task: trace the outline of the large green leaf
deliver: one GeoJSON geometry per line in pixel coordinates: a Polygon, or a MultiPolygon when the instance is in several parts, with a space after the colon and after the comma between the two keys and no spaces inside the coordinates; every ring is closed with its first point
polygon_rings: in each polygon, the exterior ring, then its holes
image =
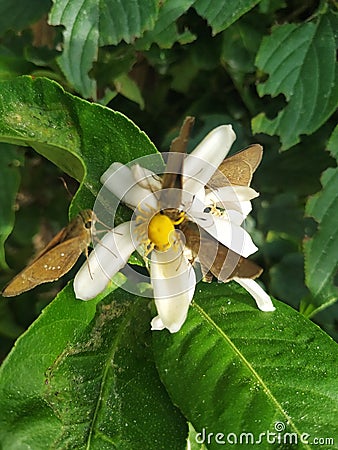
{"type": "Polygon", "coordinates": [[[11,29],[20,30],[26,27],[47,13],[52,4],[51,0],[34,0],[30,1],[28,6],[26,0],[17,0],[14,5],[12,0],[2,0],[0,3],[0,36],[6,31],[11,29]]]}
{"type": "Polygon", "coordinates": [[[74,298],[73,288],[70,284],[43,312],[39,318],[19,340],[0,370],[0,441],[2,448],[43,450],[47,448],[108,449],[143,449],[152,450],[183,449],[187,435],[186,422],[171,402],[159,378],[153,361],[150,337],[150,321],[147,299],[127,296],[125,292],[117,290],[108,295],[96,308],[97,300],[82,302],[74,298]]]}
{"type": "MultiPolygon", "coordinates": [[[[226,284],[200,284],[186,322],[179,333],[157,332],[153,334],[155,356],[161,377],[171,397],[198,432],[212,433],[207,449],[219,449],[216,439],[217,433],[224,433],[223,440],[235,449],[244,448],[240,441],[241,433],[253,434],[247,436],[252,447],[260,438],[263,449],[315,449],[314,438],[329,437],[335,442],[330,445],[322,445],[323,449],[338,449],[337,425],[338,409],[337,383],[338,371],[338,349],[336,344],[314,324],[286,305],[275,301],[276,311],[269,313],[261,312],[236,283],[226,284]],[[298,445],[283,443],[291,437],[286,433],[293,433],[293,439],[298,439],[298,445]],[[267,440],[267,432],[271,433],[270,441],[267,440]],[[278,441],[278,429],[282,432],[278,441]]],[[[204,436],[198,435],[200,443],[204,436]]]]}
{"type": "Polygon", "coordinates": [[[28,77],[22,77],[11,81],[0,83],[0,141],[25,146],[30,146],[54,163],[64,171],[79,181],[83,181],[83,185],[77,197],[76,210],[92,207],[96,196],[101,186],[99,181],[100,177],[113,161],[119,161],[125,163],[141,156],[154,152],[155,148],[144,133],[139,130],[131,121],[121,114],[100,105],[90,103],[64,92],[60,85],[46,79],[32,79],[28,77]]]}
{"type": "Polygon", "coordinates": [[[257,4],[261,1],[259,0],[244,0],[232,1],[204,0],[195,0],[194,7],[198,13],[207,20],[213,31],[213,34],[217,34],[218,32],[222,31],[228,27],[257,4]]]}
{"type": "Polygon", "coordinates": [[[78,0],[56,0],[50,14],[50,25],[64,25],[64,41],[63,52],[58,60],[60,66],[70,83],[85,97],[96,97],[95,89],[96,89],[95,81],[89,77],[88,73],[97,57],[98,46],[118,44],[122,40],[129,43],[142,34],[145,30],[153,28],[158,11],[158,1],[154,0],[137,1],[129,0],[122,2],[118,0],[103,0],[97,2],[78,0]]]}
{"type": "Polygon", "coordinates": [[[8,267],[5,259],[4,244],[12,230],[14,225],[14,211],[15,201],[20,181],[20,175],[19,168],[23,161],[23,155],[18,152],[18,149],[12,146],[4,144],[0,144],[0,267],[4,269],[8,267]]]}
{"type": "Polygon", "coordinates": [[[266,82],[258,85],[259,96],[270,95],[274,97],[280,94],[284,95],[288,103],[273,119],[267,118],[263,112],[253,119],[252,124],[254,133],[263,133],[280,136],[283,150],[299,143],[301,134],[310,134],[317,130],[337,108],[338,96],[338,72],[336,62],[336,33],[338,26],[337,16],[331,12],[320,16],[310,22],[295,24],[287,24],[274,28],[270,36],[264,37],[256,59],[256,66],[270,76],[266,82]]]}
{"type": "MultiPolygon", "coordinates": [[[[312,315],[317,311],[330,305],[338,299],[337,275],[338,265],[337,253],[338,245],[338,233],[337,229],[338,217],[338,168],[329,168],[323,174],[321,180],[323,188],[319,193],[309,199],[306,208],[307,215],[314,217],[318,223],[318,229],[312,238],[307,240],[304,245],[305,253],[305,263],[306,283],[312,294],[313,298],[305,299],[302,306],[305,314],[312,315]]],[[[338,160],[338,125],[332,135],[328,147],[332,155],[338,160]]]]}

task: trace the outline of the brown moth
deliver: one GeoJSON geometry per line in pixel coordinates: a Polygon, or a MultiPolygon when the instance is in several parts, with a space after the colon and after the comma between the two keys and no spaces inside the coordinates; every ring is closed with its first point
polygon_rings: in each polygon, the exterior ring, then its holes
{"type": "Polygon", "coordinates": [[[253,174],[261,161],[263,153],[263,149],[261,145],[257,144],[253,144],[247,148],[227,158],[221,163],[216,172],[211,178],[208,183],[208,188],[215,189],[231,184],[241,186],[250,186],[253,174]]]}
{"type": "Polygon", "coordinates": [[[178,208],[180,204],[181,200],[176,189],[182,190],[182,170],[188,142],[189,138],[194,122],[194,118],[189,116],[185,118],[185,119],[180,131],[179,136],[172,141],[165,170],[162,181],[162,190],[160,193],[160,203],[164,203],[174,208],[178,208]]]}
{"type": "MultiPolygon", "coordinates": [[[[193,222],[191,222],[185,214],[183,220],[179,220],[183,213],[177,209],[180,203],[181,198],[176,198],[175,202],[170,198],[170,205],[174,203],[174,208],[164,209],[163,213],[169,216],[173,221],[179,223],[175,227],[183,233],[186,241],[185,245],[191,250],[193,257],[197,257],[201,265],[203,275],[207,279],[211,279],[213,274],[220,281],[226,282],[235,277],[256,279],[262,272],[262,268],[255,263],[243,257],[220,243],[206,231],[193,222]]],[[[256,144],[224,160],[219,167],[220,173],[215,173],[209,181],[207,187],[213,189],[231,184],[249,187],[253,174],[262,159],[262,147],[256,144]]],[[[174,187],[182,190],[182,170],[184,157],[170,159],[170,154],[163,178],[162,189],[174,187]]],[[[188,117],[183,124],[179,136],[173,141],[170,152],[185,154],[190,131],[193,123],[193,118],[188,117]]]]}
{"type": "Polygon", "coordinates": [[[91,230],[92,222],[96,219],[92,210],[84,210],[77,215],[73,220],[54,237],[38,256],[9,283],[2,292],[2,296],[7,297],[15,296],[32,289],[38,285],[43,283],[55,281],[67,273],[74,265],[82,252],[86,252],[91,240],[91,230]]]}

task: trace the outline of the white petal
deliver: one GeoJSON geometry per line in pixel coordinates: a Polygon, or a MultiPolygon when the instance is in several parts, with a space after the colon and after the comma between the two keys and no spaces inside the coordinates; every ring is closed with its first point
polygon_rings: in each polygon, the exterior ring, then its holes
{"type": "Polygon", "coordinates": [[[191,265],[180,249],[173,246],[166,252],[162,252],[152,251],[151,258],[150,272],[154,293],[155,302],[158,312],[158,316],[153,319],[151,325],[153,330],[160,330],[166,328],[172,333],[179,331],[185,321],[192,298],[194,293],[196,281],[195,273],[191,265]]]}
{"type": "Polygon", "coordinates": [[[228,185],[230,186],[225,186],[211,191],[206,194],[205,202],[212,203],[221,204],[226,201],[227,203],[232,202],[236,203],[251,200],[259,196],[259,193],[250,187],[244,186],[228,185]]]}
{"type": "Polygon", "coordinates": [[[253,242],[249,234],[243,228],[232,222],[226,216],[214,216],[210,213],[203,213],[203,212],[193,216],[194,221],[218,241],[230,249],[242,256],[247,257],[258,250],[256,246],[253,242]]]}
{"type": "Polygon", "coordinates": [[[246,217],[242,212],[234,210],[226,210],[225,215],[231,223],[235,224],[236,225],[241,226],[246,217]]]}
{"type": "Polygon", "coordinates": [[[148,169],[144,168],[138,164],[135,164],[130,167],[132,173],[135,180],[140,186],[153,192],[161,189],[162,185],[161,179],[155,173],[148,169]]]}
{"type": "Polygon", "coordinates": [[[226,187],[214,190],[207,193],[205,197],[205,205],[210,207],[214,205],[225,209],[229,219],[239,226],[242,223],[251,211],[252,207],[250,200],[260,195],[256,191],[249,187],[241,186],[226,186],[226,187]]]}
{"type": "Polygon", "coordinates": [[[117,197],[129,206],[134,209],[141,203],[144,201],[152,207],[156,207],[157,203],[157,200],[151,190],[140,186],[135,180],[132,172],[130,168],[118,162],[114,162],[101,177],[100,182],[117,197]]]}
{"type": "Polygon", "coordinates": [[[94,297],[104,290],[110,280],[125,264],[138,243],[133,242],[130,232],[130,222],[125,222],[106,234],[95,246],[88,259],[82,266],[76,275],[74,281],[74,290],[76,298],[84,300],[88,300],[94,297]]]}
{"type": "Polygon", "coordinates": [[[184,189],[194,194],[200,190],[202,186],[205,186],[220,164],[223,161],[236,137],[231,125],[222,125],[211,131],[185,160],[183,169],[184,181],[184,189]]]}
{"type": "Polygon", "coordinates": [[[272,303],[271,299],[269,296],[260,286],[255,280],[244,278],[239,278],[235,277],[234,280],[247,290],[252,296],[255,300],[259,309],[265,312],[270,312],[276,310],[272,303]]]}
{"type": "Polygon", "coordinates": [[[223,202],[222,206],[227,212],[232,210],[237,211],[243,216],[243,220],[247,217],[252,210],[252,206],[250,200],[245,202],[236,203],[232,202],[223,202]]]}

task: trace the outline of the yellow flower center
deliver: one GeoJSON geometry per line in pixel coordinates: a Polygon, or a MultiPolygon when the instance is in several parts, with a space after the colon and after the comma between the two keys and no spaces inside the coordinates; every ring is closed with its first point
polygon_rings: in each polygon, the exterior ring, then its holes
{"type": "Polygon", "coordinates": [[[168,216],[164,214],[159,213],[154,215],[150,221],[148,227],[148,236],[149,240],[153,243],[158,250],[163,251],[167,250],[171,246],[170,239],[170,233],[175,230],[174,223],[168,216]]]}

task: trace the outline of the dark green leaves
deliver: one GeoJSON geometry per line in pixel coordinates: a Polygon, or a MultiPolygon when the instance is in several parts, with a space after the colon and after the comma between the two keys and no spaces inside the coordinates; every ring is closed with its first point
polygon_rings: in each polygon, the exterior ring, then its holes
{"type": "MultiPolygon", "coordinates": [[[[338,353],[335,343],[309,321],[289,307],[275,301],[276,310],[272,313],[263,313],[258,310],[251,299],[234,282],[229,285],[200,285],[186,323],[179,333],[172,335],[161,332],[154,333],[155,352],[161,377],[173,399],[198,432],[213,433],[208,449],[219,449],[214,437],[219,433],[224,433],[225,437],[231,432],[239,438],[242,432],[251,432],[256,440],[260,433],[277,433],[277,424],[282,422],[281,440],[285,433],[294,433],[298,438],[299,445],[291,448],[311,449],[316,447],[300,443],[301,433],[307,433],[311,436],[331,436],[336,442],[337,436],[336,422],[338,411],[338,400],[336,392],[338,353]]],[[[263,436],[264,449],[275,449],[278,441],[269,444],[263,436]]],[[[290,448],[285,445],[279,448],[290,448]]]]}
{"type": "Polygon", "coordinates": [[[14,205],[20,181],[20,175],[19,168],[23,161],[23,157],[16,148],[5,144],[1,144],[0,149],[0,267],[3,269],[7,268],[4,249],[4,243],[11,232],[14,224],[14,205]]]}
{"type": "Polygon", "coordinates": [[[257,56],[256,61],[258,68],[269,75],[268,80],[257,87],[260,96],[269,95],[273,97],[283,93],[288,103],[273,119],[268,118],[262,113],[255,117],[252,123],[254,132],[280,136],[282,148],[286,149],[300,142],[300,134],[311,134],[320,127],[337,108],[338,98],[338,84],[336,60],[336,45],[335,34],[338,25],[337,16],[331,13],[318,16],[310,22],[297,24],[288,24],[275,28],[270,36],[264,38],[257,56]]]}
{"type": "Polygon", "coordinates": [[[97,59],[99,46],[116,45],[123,41],[128,44],[133,43],[137,38],[141,38],[137,44],[137,48],[149,48],[154,42],[163,48],[169,48],[177,41],[184,43],[191,42],[196,37],[188,30],[178,31],[176,21],[181,16],[191,7],[195,8],[198,14],[207,20],[215,34],[225,29],[245,13],[256,5],[259,0],[221,3],[217,1],[194,0],[162,2],[158,0],[127,0],[122,2],[117,0],[110,1],[102,0],[98,3],[78,0],[59,0],[54,3],[49,19],[51,25],[60,25],[64,27],[63,35],[64,41],[62,54],[58,59],[59,64],[65,76],[72,86],[85,97],[96,98],[96,82],[89,74],[93,64],[97,59]]]}
{"type": "Polygon", "coordinates": [[[221,2],[217,0],[195,0],[194,7],[201,16],[206,18],[213,31],[213,35],[225,29],[257,4],[261,0],[245,0],[221,2]]]}
{"type": "Polygon", "coordinates": [[[6,31],[12,29],[19,30],[29,25],[43,16],[43,14],[47,13],[52,4],[51,0],[33,0],[29,2],[29,7],[27,7],[27,0],[19,0],[15,2],[15,7],[13,7],[13,2],[10,0],[2,0],[0,6],[0,36],[6,31]]]}
{"type": "Polygon", "coordinates": [[[64,35],[64,47],[63,52],[59,59],[60,66],[69,81],[85,97],[96,98],[96,82],[87,75],[97,57],[98,47],[104,45],[118,44],[122,39],[129,44],[135,37],[139,37],[144,30],[153,26],[157,11],[157,4],[155,0],[121,2],[117,0],[110,1],[106,0],[96,2],[77,0],[62,0],[54,3],[50,17],[50,24],[55,25],[61,25],[65,26],[64,35]]]}
{"type": "MultiPolygon", "coordinates": [[[[313,299],[309,299],[302,305],[307,315],[312,315],[318,309],[322,309],[336,301],[338,297],[337,277],[338,263],[337,257],[338,241],[337,225],[338,221],[338,168],[329,168],[323,173],[321,181],[324,188],[318,194],[309,199],[306,210],[307,215],[314,217],[319,223],[318,229],[314,236],[305,242],[305,256],[306,282],[313,296],[313,299]]],[[[338,127],[336,127],[329,142],[329,149],[332,155],[336,158],[338,157],[338,127]]]]}

